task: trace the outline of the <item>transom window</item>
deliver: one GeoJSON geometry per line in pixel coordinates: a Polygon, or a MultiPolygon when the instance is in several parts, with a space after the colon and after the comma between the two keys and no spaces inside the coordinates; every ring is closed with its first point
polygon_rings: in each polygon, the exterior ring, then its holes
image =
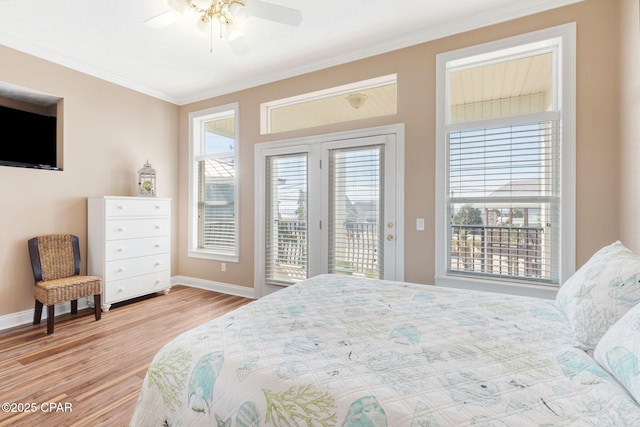
{"type": "Polygon", "coordinates": [[[310,128],[324,125],[361,119],[396,114],[397,110],[397,74],[393,74],[366,80],[272,101],[261,104],[261,134],[273,134],[293,130],[310,128]]]}

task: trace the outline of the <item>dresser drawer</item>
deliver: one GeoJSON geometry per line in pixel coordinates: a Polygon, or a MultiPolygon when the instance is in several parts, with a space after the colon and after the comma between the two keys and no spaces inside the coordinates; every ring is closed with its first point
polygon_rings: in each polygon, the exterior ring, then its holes
{"type": "Polygon", "coordinates": [[[108,304],[164,290],[170,287],[170,275],[164,272],[115,281],[110,283],[103,294],[104,303],[108,304]]]}
{"type": "Polygon", "coordinates": [[[107,218],[116,217],[120,217],[143,216],[147,217],[152,216],[169,216],[171,207],[169,199],[156,199],[150,198],[146,199],[126,198],[119,199],[105,199],[105,214],[107,218]]]}
{"type": "Polygon", "coordinates": [[[111,286],[109,282],[126,278],[164,271],[170,270],[170,253],[138,257],[127,259],[109,261],[105,263],[104,281],[111,286]]]}
{"type": "Polygon", "coordinates": [[[170,218],[154,218],[152,219],[129,219],[107,220],[105,226],[105,240],[111,240],[137,238],[169,235],[170,229],[170,218]]]}
{"type": "Polygon", "coordinates": [[[170,252],[170,236],[159,236],[157,237],[152,237],[117,240],[110,240],[105,243],[105,260],[110,261],[142,256],[162,254],[170,252]]]}

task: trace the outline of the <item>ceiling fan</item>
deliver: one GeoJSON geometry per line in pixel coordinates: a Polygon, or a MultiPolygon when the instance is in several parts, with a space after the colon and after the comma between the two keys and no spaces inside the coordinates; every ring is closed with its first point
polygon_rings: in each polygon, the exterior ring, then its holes
{"type": "Polygon", "coordinates": [[[302,14],[299,10],[259,0],[167,0],[168,9],[144,21],[145,24],[154,27],[161,27],[184,17],[191,16],[194,20],[194,25],[204,33],[209,33],[211,40],[211,52],[213,48],[213,38],[215,34],[222,38],[226,38],[235,54],[243,54],[248,52],[249,48],[242,33],[242,28],[248,18],[252,16],[287,25],[296,26],[302,22],[302,14]]]}

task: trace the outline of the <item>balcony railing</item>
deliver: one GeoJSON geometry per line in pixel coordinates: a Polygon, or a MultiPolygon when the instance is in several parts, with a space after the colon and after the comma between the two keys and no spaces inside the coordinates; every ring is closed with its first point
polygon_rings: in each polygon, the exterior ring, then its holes
{"type": "MultiPolygon", "coordinates": [[[[332,268],[336,273],[345,274],[360,274],[370,276],[378,271],[380,258],[378,251],[378,228],[376,224],[363,222],[348,222],[339,232],[332,250],[334,254],[332,268]]],[[[306,275],[308,258],[307,249],[307,222],[300,220],[274,220],[275,239],[271,243],[271,260],[273,264],[269,267],[274,279],[286,280],[291,279],[300,279],[302,275],[306,275]]]]}
{"type": "Polygon", "coordinates": [[[276,220],[277,238],[277,254],[276,261],[277,263],[306,268],[307,262],[307,222],[302,220],[276,220]]]}
{"type": "Polygon", "coordinates": [[[543,266],[543,228],[538,227],[465,225],[451,225],[451,271],[483,273],[491,275],[547,279],[548,272],[543,266]]]}
{"type": "Polygon", "coordinates": [[[379,244],[378,227],[376,223],[348,221],[345,225],[345,231],[343,235],[342,247],[334,250],[337,265],[335,267],[336,271],[342,273],[363,273],[370,276],[379,270],[379,258],[378,250],[379,244]],[[346,270],[342,270],[346,265],[346,270]]]}

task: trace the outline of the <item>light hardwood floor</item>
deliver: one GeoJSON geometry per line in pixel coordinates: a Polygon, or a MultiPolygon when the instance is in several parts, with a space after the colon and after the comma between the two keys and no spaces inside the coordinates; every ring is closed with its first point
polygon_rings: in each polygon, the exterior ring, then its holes
{"type": "Polygon", "coordinates": [[[96,322],[91,309],[80,310],[77,316],[66,314],[56,317],[54,334],[46,336],[46,320],[39,325],[25,325],[0,331],[0,403],[4,404],[0,411],[0,426],[127,426],[131,417],[145,373],[155,354],[161,347],[179,334],[247,303],[250,299],[182,286],[174,286],[168,295],[161,294],[113,306],[110,311],[102,313],[102,319],[96,322]]]}

